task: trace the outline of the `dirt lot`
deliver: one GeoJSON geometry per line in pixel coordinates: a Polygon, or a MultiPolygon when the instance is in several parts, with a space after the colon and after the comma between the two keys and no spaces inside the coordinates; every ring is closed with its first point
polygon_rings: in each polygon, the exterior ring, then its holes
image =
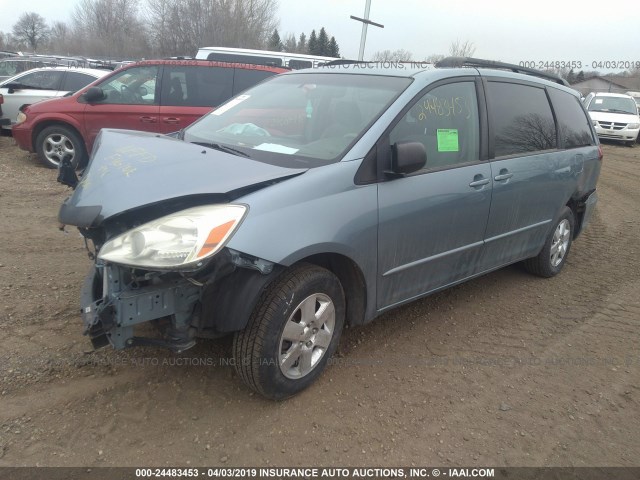
{"type": "Polygon", "coordinates": [[[245,388],[225,360],[230,356],[228,341],[205,341],[181,356],[150,348],[119,352],[108,349],[92,352],[89,341],[81,335],[78,300],[82,278],[90,265],[80,235],[72,228],[57,230],[56,213],[68,190],[55,182],[55,174],[12,145],[12,138],[0,138],[0,465],[250,466],[263,465],[296,466],[502,465],[507,466],[623,466],[640,465],[640,269],[638,265],[640,222],[640,147],[604,146],[605,156],[600,184],[600,202],[591,227],[575,243],[563,274],[551,280],[534,278],[515,265],[387,314],[369,326],[345,331],[336,361],[313,387],[281,404],[264,400],[245,388]]]}

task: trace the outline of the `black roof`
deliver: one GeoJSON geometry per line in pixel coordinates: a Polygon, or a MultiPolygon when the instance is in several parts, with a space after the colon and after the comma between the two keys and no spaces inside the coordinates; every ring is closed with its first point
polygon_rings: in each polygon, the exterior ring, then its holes
{"type": "Polygon", "coordinates": [[[483,68],[487,68],[512,71],[512,72],[530,75],[546,79],[565,86],[571,86],[566,80],[559,76],[551,73],[507,63],[496,61],[480,59],[468,57],[446,57],[435,64],[436,67],[443,68],[466,67],[483,68]]]}

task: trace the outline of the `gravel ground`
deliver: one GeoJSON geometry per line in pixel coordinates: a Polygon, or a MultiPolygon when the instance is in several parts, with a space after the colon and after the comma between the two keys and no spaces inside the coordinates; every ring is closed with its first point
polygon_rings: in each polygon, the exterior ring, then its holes
{"type": "Polygon", "coordinates": [[[527,275],[520,266],[512,266],[390,312],[368,326],[346,330],[334,363],[313,387],[281,404],[265,400],[245,389],[229,363],[229,340],[205,341],[180,356],[149,347],[119,353],[107,348],[93,353],[89,341],[81,335],[79,288],[90,263],[77,230],[60,231],[56,220],[57,208],[69,191],[55,182],[55,172],[40,166],[36,159],[19,150],[8,136],[0,139],[0,466],[210,466],[215,465],[356,466],[440,465],[451,466],[638,466],[640,455],[640,271],[638,257],[640,189],[640,149],[607,144],[599,187],[600,202],[591,226],[575,243],[561,276],[545,280],[527,275]]]}

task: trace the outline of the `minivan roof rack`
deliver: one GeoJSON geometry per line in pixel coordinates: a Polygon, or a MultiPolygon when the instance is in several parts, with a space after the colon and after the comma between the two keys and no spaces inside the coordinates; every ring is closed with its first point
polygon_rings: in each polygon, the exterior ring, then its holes
{"type": "Polygon", "coordinates": [[[550,73],[513,64],[496,61],[480,59],[468,57],[446,57],[435,64],[436,67],[444,68],[463,67],[489,68],[513,71],[511,72],[526,74],[546,79],[565,86],[571,86],[568,82],[560,76],[550,73]]]}

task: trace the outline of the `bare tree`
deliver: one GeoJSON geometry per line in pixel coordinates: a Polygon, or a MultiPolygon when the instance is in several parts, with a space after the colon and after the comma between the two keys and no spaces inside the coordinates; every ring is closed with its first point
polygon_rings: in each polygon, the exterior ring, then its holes
{"type": "Polygon", "coordinates": [[[472,57],[475,52],[476,48],[473,42],[466,40],[468,41],[461,42],[458,38],[450,45],[449,52],[450,56],[457,57],[472,57]]]}
{"type": "Polygon", "coordinates": [[[70,54],[71,48],[74,43],[73,34],[70,27],[66,23],[58,21],[53,23],[50,30],[49,43],[49,47],[51,51],[60,54],[70,54]]]}
{"type": "Polygon", "coordinates": [[[392,51],[390,50],[376,51],[372,57],[372,61],[381,62],[407,62],[412,61],[413,54],[407,50],[401,49],[392,51]]]}
{"type": "Polygon", "coordinates": [[[145,28],[138,16],[138,0],[82,0],[76,5],[73,15],[74,30],[83,43],[83,49],[87,54],[112,57],[142,56],[149,48],[146,38],[145,28]]]}
{"type": "Polygon", "coordinates": [[[292,53],[293,52],[297,52],[297,43],[296,36],[292,33],[291,33],[287,35],[282,43],[284,51],[292,53]]]}
{"type": "Polygon", "coordinates": [[[147,0],[147,16],[155,52],[161,55],[194,55],[199,47],[208,46],[221,46],[255,48],[261,48],[267,45],[269,37],[278,26],[275,17],[277,5],[276,0],[147,0]]]}
{"type": "Polygon", "coordinates": [[[13,35],[16,41],[30,47],[33,51],[37,51],[38,46],[45,42],[49,35],[49,30],[43,17],[37,13],[33,12],[24,12],[19,18],[19,19],[12,29],[13,35]]]}
{"type": "Polygon", "coordinates": [[[434,64],[445,58],[445,55],[439,54],[433,54],[425,58],[425,62],[434,64]]]}

